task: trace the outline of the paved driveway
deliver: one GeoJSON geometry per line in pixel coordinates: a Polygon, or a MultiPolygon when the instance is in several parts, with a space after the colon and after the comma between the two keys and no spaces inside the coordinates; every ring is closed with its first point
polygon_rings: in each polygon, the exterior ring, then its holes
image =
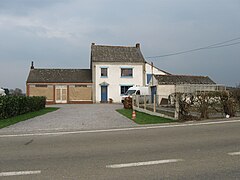
{"type": "Polygon", "coordinates": [[[132,127],[137,125],[130,120],[121,115],[114,110],[124,107],[120,104],[79,104],[77,105],[53,105],[56,107],[60,107],[60,109],[54,112],[49,113],[42,116],[37,117],[16,124],[0,130],[0,133],[14,132],[49,131],[83,130],[98,129],[118,128],[123,127],[132,127]]]}

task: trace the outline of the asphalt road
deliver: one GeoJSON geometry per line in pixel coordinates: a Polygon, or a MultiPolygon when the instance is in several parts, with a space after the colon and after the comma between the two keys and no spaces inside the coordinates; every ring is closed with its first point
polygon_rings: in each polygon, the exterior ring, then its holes
{"type": "Polygon", "coordinates": [[[191,126],[186,125],[174,127],[168,126],[145,129],[133,129],[96,132],[92,131],[84,133],[78,132],[66,134],[45,134],[22,136],[4,136],[0,135],[0,179],[105,179],[205,179],[240,179],[240,121],[236,121],[230,123],[197,125],[191,126]]]}

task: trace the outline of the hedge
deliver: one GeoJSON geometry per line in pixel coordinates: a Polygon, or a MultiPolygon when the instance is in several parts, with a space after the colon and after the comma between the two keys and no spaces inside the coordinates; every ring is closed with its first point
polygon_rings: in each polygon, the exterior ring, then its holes
{"type": "Polygon", "coordinates": [[[34,97],[16,96],[0,96],[0,119],[4,119],[27,113],[30,112],[37,111],[41,109],[44,109],[46,104],[46,98],[44,97],[34,97]]]}

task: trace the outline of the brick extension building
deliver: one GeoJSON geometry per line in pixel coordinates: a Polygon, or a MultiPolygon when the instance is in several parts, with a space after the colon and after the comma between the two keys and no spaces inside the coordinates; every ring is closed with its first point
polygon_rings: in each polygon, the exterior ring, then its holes
{"type": "Polygon", "coordinates": [[[45,96],[47,99],[47,104],[64,103],[92,103],[92,75],[90,69],[35,69],[32,62],[31,70],[28,77],[26,87],[27,91],[27,96],[45,96]]]}

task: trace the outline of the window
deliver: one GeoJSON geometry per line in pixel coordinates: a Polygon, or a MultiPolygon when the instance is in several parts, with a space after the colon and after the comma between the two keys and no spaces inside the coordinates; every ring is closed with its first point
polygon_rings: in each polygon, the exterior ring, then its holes
{"type": "Polygon", "coordinates": [[[132,77],[133,75],[133,69],[131,68],[121,68],[121,77],[132,77]]]}
{"type": "Polygon", "coordinates": [[[152,75],[153,74],[147,74],[147,83],[148,85],[151,79],[152,75]]]}
{"type": "Polygon", "coordinates": [[[107,77],[107,68],[101,68],[101,77],[107,77]]]}
{"type": "Polygon", "coordinates": [[[139,89],[136,93],[136,95],[140,95],[141,94],[139,89]]]}
{"type": "Polygon", "coordinates": [[[46,88],[47,86],[48,85],[39,84],[34,86],[37,87],[41,87],[46,88]]]}
{"type": "Polygon", "coordinates": [[[76,89],[78,87],[87,87],[87,85],[75,85],[76,89]]]}
{"type": "Polygon", "coordinates": [[[121,86],[120,91],[122,96],[123,95],[124,95],[130,87],[134,87],[132,86],[121,86]]]}

